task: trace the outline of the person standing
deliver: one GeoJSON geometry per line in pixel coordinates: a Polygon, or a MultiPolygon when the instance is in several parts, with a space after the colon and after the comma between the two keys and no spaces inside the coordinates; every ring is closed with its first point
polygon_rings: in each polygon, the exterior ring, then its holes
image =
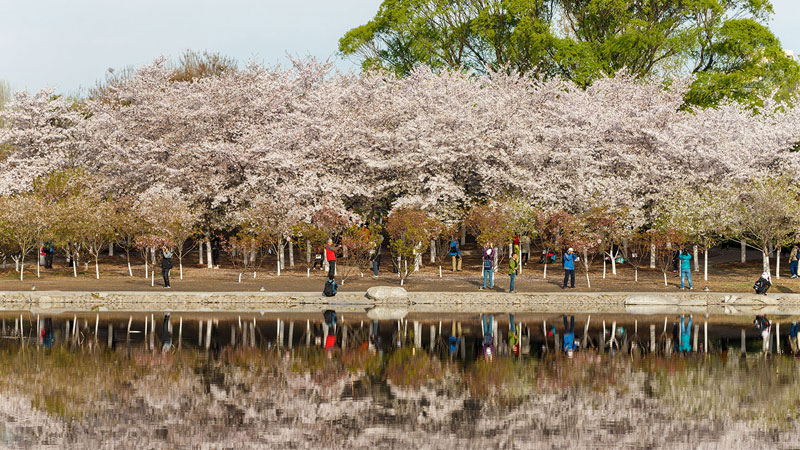
{"type": "Polygon", "coordinates": [[[521,258],[520,263],[523,265],[527,265],[530,253],[531,239],[529,235],[524,235],[520,238],[521,246],[521,258]]]}
{"type": "Polygon", "coordinates": [[[515,252],[509,260],[509,276],[510,278],[509,293],[515,292],[515,278],[517,274],[519,267],[519,261],[518,263],[519,255],[515,252]]]}
{"type": "Polygon", "coordinates": [[[169,278],[169,274],[170,270],[173,266],[172,259],[172,253],[168,249],[164,248],[162,250],[162,258],[161,263],[162,275],[164,282],[164,288],[167,289],[171,288],[169,278]]]}
{"type": "Polygon", "coordinates": [[[325,257],[327,262],[329,266],[328,274],[329,278],[334,277],[336,273],[335,264],[336,266],[336,252],[342,247],[334,245],[334,244],[332,239],[328,239],[327,243],[325,247],[325,257]]]}
{"type": "Polygon", "coordinates": [[[566,254],[563,255],[563,266],[565,273],[563,282],[562,289],[566,289],[568,280],[570,283],[570,288],[574,288],[575,278],[575,262],[577,261],[577,257],[574,252],[574,248],[569,248],[566,254]]]}
{"type": "Polygon", "coordinates": [[[678,257],[680,261],[681,290],[685,290],[684,282],[686,278],[688,278],[689,288],[691,291],[693,289],[691,275],[691,262],[692,256],[686,249],[682,249],[680,252],[678,257]]]}
{"type": "Polygon", "coordinates": [[[462,255],[459,244],[458,240],[454,237],[452,237],[450,243],[450,249],[449,254],[452,260],[452,271],[454,272],[458,271],[459,273],[462,269],[462,255]]]}
{"type": "Polygon", "coordinates": [[[798,245],[793,243],[792,249],[790,253],[789,260],[790,264],[791,278],[798,278],[798,259],[800,259],[800,255],[798,255],[798,245]]]}
{"type": "Polygon", "coordinates": [[[381,247],[382,241],[377,241],[374,245],[373,249],[371,251],[371,255],[373,272],[373,278],[377,278],[379,275],[379,267],[381,256],[381,247]]]}
{"type": "Polygon", "coordinates": [[[493,264],[494,256],[494,249],[491,243],[487,243],[483,248],[483,284],[481,289],[487,289],[487,279],[490,290],[494,288],[494,283],[493,274],[494,268],[493,264]]]}
{"type": "Polygon", "coordinates": [[[45,263],[44,265],[45,269],[52,269],[53,258],[54,254],[54,247],[52,242],[49,241],[44,244],[43,250],[45,255],[45,263]]]}

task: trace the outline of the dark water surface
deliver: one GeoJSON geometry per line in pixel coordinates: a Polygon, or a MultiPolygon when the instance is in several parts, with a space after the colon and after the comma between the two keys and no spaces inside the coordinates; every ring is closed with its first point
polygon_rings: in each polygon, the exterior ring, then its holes
{"type": "Polygon", "coordinates": [[[371,321],[366,314],[345,314],[328,333],[336,338],[335,347],[327,353],[319,344],[326,338],[321,314],[172,313],[165,331],[163,313],[93,313],[67,312],[51,315],[11,312],[0,314],[0,446],[15,448],[314,448],[699,448],[800,448],[800,360],[791,356],[787,337],[792,316],[774,321],[766,347],[750,316],[694,316],[690,353],[676,353],[672,330],[679,317],[665,316],[591,315],[586,340],[583,331],[589,315],[575,315],[575,339],[585,345],[570,358],[557,349],[565,330],[559,314],[519,314],[514,317],[521,338],[517,353],[509,338],[509,315],[497,311],[493,358],[485,358],[480,314],[410,315],[404,320],[380,321],[377,335],[370,338],[371,321]],[[613,328],[618,345],[608,348],[613,328]]]}

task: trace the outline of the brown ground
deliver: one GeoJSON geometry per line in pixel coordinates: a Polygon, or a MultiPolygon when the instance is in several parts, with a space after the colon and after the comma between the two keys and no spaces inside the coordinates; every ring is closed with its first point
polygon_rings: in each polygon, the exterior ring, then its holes
{"type": "MultiPolygon", "coordinates": [[[[62,260],[56,259],[54,270],[41,269],[40,278],[36,278],[36,265],[25,265],[25,280],[21,282],[12,262],[0,273],[0,291],[29,290],[34,286],[39,290],[88,291],[145,291],[162,289],[160,269],[156,272],[155,287],[151,287],[150,279],[144,279],[144,266],[141,259],[134,260],[133,277],[129,277],[124,256],[114,256],[100,259],[100,280],[95,279],[94,265],[90,264],[87,271],[83,263],[76,279],[62,260]]],[[[223,260],[220,269],[208,269],[198,265],[196,252],[184,261],[184,280],[179,280],[177,263],[171,274],[173,290],[218,292],[231,291],[257,291],[262,287],[268,292],[313,292],[322,290],[326,274],[317,268],[308,279],[303,255],[296,255],[296,267],[281,271],[281,276],[276,276],[274,260],[259,268],[255,280],[251,269],[242,275],[242,282],[238,283],[239,271],[223,260]]],[[[634,271],[629,265],[617,266],[617,276],[611,275],[611,264],[607,265],[607,277],[603,279],[603,261],[597,257],[590,268],[591,290],[587,286],[586,277],[581,265],[576,272],[576,291],[589,292],[662,292],[676,291],[680,286],[680,277],[670,271],[667,278],[670,286],[664,286],[663,273],[659,269],[639,268],[639,282],[634,282],[634,271]]],[[[704,282],[702,271],[692,273],[695,290],[702,291],[705,286],[716,292],[748,292],[762,271],[760,253],[750,251],[747,264],[738,263],[739,253],[738,249],[712,249],[709,260],[709,280],[704,282]]],[[[445,265],[440,279],[438,266],[427,265],[421,271],[410,276],[404,287],[411,291],[455,291],[466,292],[478,290],[482,283],[480,256],[467,255],[464,259],[462,272],[454,273],[445,265]]],[[[531,260],[523,269],[523,273],[517,277],[516,283],[518,292],[541,292],[560,291],[563,272],[559,263],[547,267],[547,278],[543,279],[543,266],[531,260]]],[[[372,286],[381,285],[399,285],[399,278],[392,272],[388,256],[383,256],[380,277],[372,278],[370,270],[361,277],[354,268],[340,287],[341,292],[363,291],[372,286]]],[[[773,270],[773,286],[771,291],[785,293],[800,292],[800,279],[790,280],[788,264],[784,257],[781,266],[781,279],[775,279],[773,270]]],[[[495,277],[495,290],[504,291],[508,289],[509,278],[504,263],[495,277]]],[[[341,259],[337,280],[341,282],[345,261],[341,259]]]]}

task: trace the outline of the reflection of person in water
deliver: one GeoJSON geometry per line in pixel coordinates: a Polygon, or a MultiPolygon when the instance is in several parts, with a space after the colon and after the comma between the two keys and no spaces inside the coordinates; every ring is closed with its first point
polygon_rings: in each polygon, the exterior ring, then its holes
{"type": "Polygon", "coordinates": [[[370,332],[368,348],[369,348],[370,352],[376,352],[380,348],[379,327],[379,323],[377,320],[373,320],[372,324],[370,328],[370,332]]]}
{"type": "Polygon", "coordinates": [[[483,355],[488,361],[492,360],[494,354],[493,339],[493,316],[483,315],[483,327],[484,335],[482,345],[482,351],[483,355]]]}
{"type": "Polygon", "coordinates": [[[336,343],[336,331],[338,319],[335,310],[326,310],[323,312],[324,322],[328,329],[328,333],[324,343],[325,349],[327,351],[333,349],[336,343]]]}
{"type": "Polygon", "coordinates": [[[682,314],[681,318],[680,329],[680,345],[679,350],[682,352],[689,352],[692,350],[691,339],[691,330],[693,317],[691,314],[687,324],[685,324],[685,318],[682,314]]]}
{"type": "Polygon", "coordinates": [[[53,337],[53,331],[52,318],[44,318],[44,326],[41,331],[41,335],[40,337],[44,346],[49,349],[52,346],[54,338],[53,337]]]}
{"type": "Polygon", "coordinates": [[[571,318],[568,325],[566,314],[563,317],[564,328],[565,328],[563,340],[563,351],[571,358],[575,349],[574,335],[574,331],[575,325],[574,314],[571,318]]]}
{"type": "Polygon", "coordinates": [[[172,346],[171,341],[172,333],[172,329],[170,319],[170,313],[168,312],[164,314],[164,319],[162,325],[162,334],[161,338],[163,343],[162,348],[162,353],[170,350],[172,346]]]}

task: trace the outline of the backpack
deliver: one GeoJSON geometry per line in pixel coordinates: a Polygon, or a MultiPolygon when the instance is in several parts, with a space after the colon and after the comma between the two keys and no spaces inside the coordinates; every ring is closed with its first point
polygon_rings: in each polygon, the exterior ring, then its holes
{"type": "Polygon", "coordinates": [[[322,294],[327,297],[332,297],[336,295],[336,291],[334,289],[334,283],[332,280],[328,280],[325,284],[322,294]]]}

